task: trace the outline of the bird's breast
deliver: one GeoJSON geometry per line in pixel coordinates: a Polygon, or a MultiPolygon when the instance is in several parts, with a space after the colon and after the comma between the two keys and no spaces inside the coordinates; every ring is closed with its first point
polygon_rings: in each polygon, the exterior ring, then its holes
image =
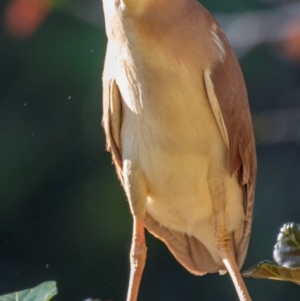
{"type": "Polygon", "coordinates": [[[210,105],[204,83],[202,66],[194,66],[194,68],[175,57],[166,57],[158,51],[157,55],[150,56],[132,55],[123,53],[123,58],[119,64],[117,75],[117,81],[122,97],[122,135],[123,139],[122,148],[122,153],[135,152],[139,149],[144,149],[146,153],[153,148],[168,153],[178,152],[205,156],[209,153],[211,148],[217,145],[226,153],[226,148],[210,105]]]}
{"type": "Polygon", "coordinates": [[[227,174],[225,181],[228,189],[229,207],[235,208],[229,204],[236,204],[236,219],[228,222],[228,229],[236,228],[242,217],[241,192],[235,178],[231,178],[227,173],[226,168],[227,149],[210,106],[203,80],[203,69],[201,65],[193,67],[176,57],[168,57],[161,53],[156,54],[151,57],[131,56],[120,62],[117,81],[122,97],[122,114],[121,144],[123,160],[128,160],[142,172],[146,183],[148,193],[147,200],[147,211],[157,221],[168,228],[193,235],[203,241],[208,232],[213,236],[214,227],[213,218],[213,205],[208,186],[209,179],[208,174],[213,161],[221,170],[221,176],[227,174]],[[198,229],[209,229],[200,234],[198,229]]]}
{"type": "MultiPolygon", "coordinates": [[[[166,67],[164,62],[159,62],[160,68],[155,68],[154,64],[139,67],[134,76],[124,68],[118,84],[120,87],[123,98],[123,117],[121,133],[122,155],[124,160],[129,159],[142,170],[146,180],[149,193],[148,200],[148,210],[159,220],[164,220],[168,227],[175,224],[181,229],[188,229],[192,223],[210,219],[212,212],[212,203],[210,199],[207,183],[207,173],[211,160],[220,160],[220,164],[225,165],[227,150],[208,101],[201,71],[193,73],[185,66],[171,63],[166,67]],[[198,209],[201,203],[201,210],[198,209]]],[[[128,71],[130,66],[125,62],[128,71]]]]}

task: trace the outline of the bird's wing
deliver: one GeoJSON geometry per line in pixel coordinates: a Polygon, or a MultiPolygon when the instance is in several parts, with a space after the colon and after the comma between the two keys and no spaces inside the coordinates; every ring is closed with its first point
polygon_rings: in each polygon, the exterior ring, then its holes
{"type": "MultiPolygon", "coordinates": [[[[209,70],[203,70],[203,80],[205,84],[208,97],[219,128],[225,143],[228,149],[228,154],[227,163],[228,171],[231,176],[236,175],[243,190],[243,204],[245,215],[245,222],[232,235],[232,240],[237,263],[240,268],[245,260],[250,237],[254,199],[254,194],[256,175],[256,163],[255,146],[252,125],[248,102],[246,89],[242,74],[237,60],[225,36],[216,23],[213,28],[215,29],[219,40],[227,51],[224,55],[220,55],[220,60],[215,60],[209,70]]],[[[144,224],[152,234],[165,242],[171,252],[178,261],[188,270],[193,274],[202,275],[206,273],[213,273],[225,268],[216,263],[204,245],[194,237],[168,229],[159,224],[148,214],[144,224]]]]}
{"type": "Polygon", "coordinates": [[[123,185],[122,166],[122,161],[120,149],[120,134],[122,115],[122,105],[120,92],[116,82],[111,71],[113,62],[108,48],[107,55],[105,61],[103,76],[103,115],[102,124],[104,128],[106,139],[106,146],[107,150],[111,152],[113,161],[116,167],[117,173],[120,180],[123,185]]]}
{"type": "MultiPolygon", "coordinates": [[[[209,70],[203,70],[203,78],[210,103],[224,141],[228,148],[228,154],[227,163],[228,171],[231,176],[236,175],[243,190],[243,204],[245,216],[245,222],[232,235],[232,240],[238,266],[241,267],[245,259],[249,242],[251,229],[256,175],[256,158],[255,145],[246,89],[242,74],[237,60],[226,38],[217,25],[215,25],[215,29],[219,29],[217,33],[224,46],[228,49],[222,60],[215,61],[209,70]]],[[[188,270],[192,273],[199,275],[216,272],[225,268],[215,262],[206,247],[198,240],[194,237],[168,229],[159,224],[147,213],[145,224],[148,230],[155,236],[165,242],[169,249],[178,261],[188,270]]]]}
{"type": "Polygon", "coordinates": [[[243,189],[244,198],[243,202],[245,215],[245,221],[241,228],[233,233],[233,240],[235,248],[237,262],[240,267],[243,263],[247,252],[251,229],[254,198],[254,193],[256,177],[256,158],[255,145],[246,89],[239,64],[223,32],[217,27],[217,34],[225,49],[228,49],[224,58],[214,62],[213,66],[208,70],[204,70],[204,80],[208,96],[212,109],[228,150],[227,166],[230,176],[237,174],[239,182],[243,189]]]}

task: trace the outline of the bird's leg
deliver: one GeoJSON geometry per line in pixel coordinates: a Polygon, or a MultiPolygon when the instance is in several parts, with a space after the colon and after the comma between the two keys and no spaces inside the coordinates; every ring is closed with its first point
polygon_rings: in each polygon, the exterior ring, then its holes
{"type": "Polygon", "coordinates": [[[124,160],[123,165],[123,171],[124,185],[133,218],[133,228],[131,249],[130,256],[130,278],[127,296],[127,301],[136,301],[145,264],[146,256],[146,249],[144,229],[144,221],[146,213],[147,187],[143,174],[137,166],[130,160],[124,160]]]}
{"type": "Polygon", "coordinates": [[[146,249],[144,230],[144,221],[142,218],[138,218],[134,217],[133,233],[130,256],[130,278],[127,297],[127,301],[136,301],[139,289],[140,283],[145,265],[146,253],[147,247],[146,249]]]}
{"type": "Polygon", "coordinates": [[[214,161],[211,165],[209,169],[208,179],[209,189],[213,204],[215,216],[215,235],[216,245],[219,251],[220,256],[226,268],[229,273],[238,294],[240,301],[251,301],[251,299],[248,292],[241,275],[235,259],[230,237],[226,227],[225,215],[226,201],[226,191],[224,183],[224,170],[218,162],[214,161]]]}
{"type": "Polygon", "coordinates": [[[219,250],[222,260],[231,277],[239,297],[240,301],[251,301],[251,298],[248,292],[241,275],[232,251],[231,247],[231,243],[229,235],[226,229],[224,214],[224,210],[220,210],[220,211],[216,213],[216,232],[215,234],[217,246],[219,250]]]}

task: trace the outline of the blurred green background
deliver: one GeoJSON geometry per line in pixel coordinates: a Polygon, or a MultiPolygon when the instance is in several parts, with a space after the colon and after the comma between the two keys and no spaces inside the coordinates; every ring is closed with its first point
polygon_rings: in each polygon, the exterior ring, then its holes
{"type": "MultiPolygon", "coordinates": [[[[30,18],[27,14],[33,6],[29,6],[19,14],[10,14],[13,5],[20,5],[21,0],[1,0],[0,5],[2,19],[0,37],[0,219],[0,295],[34,286],[46,280],[57,280],[59,292],[56,301],[81,301],[91,298],[102,300],[125,300],[129,271],[128,257],[131,239],[131,218],[126,198],[117,179],[110,155],[105,150],[104,136],[100,123],[102,111],[101,104],[101,76],[106,44],[101,0],[58,0],[45,10],[44,15],[31,31],[22,31],[30,18]],[[17,25],[12,24],[16,15],[17,25]]],[[[259,167],[252,237],[244,269],[264,259],[271,259],[273,246],[279,229],[285,221],[300,221],[300,85],[299,43],[297,32],[297,17],[300,12],[299,1],[245,0],[207,0],[201,2],[218,18],[239,56],[247,85],[255,129],[259,167]]],[[[209,275],[201,278],[191,275],[180,266],[162,243],[147,234],[148,257],[140,291],[140,301],[213,300],[238,300],[229,276],[209,275]]],[[[291,283],[246,278],[246,282],[253,300],[299,300],[300,288],[291,283]]]]}

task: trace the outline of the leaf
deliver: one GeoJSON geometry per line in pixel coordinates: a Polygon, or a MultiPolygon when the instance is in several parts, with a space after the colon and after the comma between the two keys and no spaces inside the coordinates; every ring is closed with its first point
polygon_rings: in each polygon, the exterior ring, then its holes
{"type": "Polygon", "coordinates": [[[274,260],[281,266],[288,268],[300,268],[300,225],[295,223],[285,223],[282,227],[278,236],[276,245],[274,246],[273,255],[274,260]]]}
{"type": "Polygon", "coordinates": [[[50,282],[45,282],[31,289],[27,289],[22,291],[0,296],[0,301],[49,301],[53,296],[57,294],[56,282],[52,281],[48,281],[50,282]]]}
{"type": "Polygon", "coordinates": [[[277,238],[277,242],[274,247],[273,253],[273,257],[277,264],[269,261],[263,261],[252,267],[243,272],[243,276],[248,277],[258,278],[279,280],[290,281],[300,285],[300,225],[295,223],[287,223],[283,225],[277,238]]]}
{"type": "Polygon", "coordinates": [[[253,266],[242,273],[243,277],[250,277],[264,279],[269,279],[285,281],[290,281],[300,285],[300,268],[292,269],[280,266],[272,262],[268,261],[263,261],[254,266],[253,266]]]}

